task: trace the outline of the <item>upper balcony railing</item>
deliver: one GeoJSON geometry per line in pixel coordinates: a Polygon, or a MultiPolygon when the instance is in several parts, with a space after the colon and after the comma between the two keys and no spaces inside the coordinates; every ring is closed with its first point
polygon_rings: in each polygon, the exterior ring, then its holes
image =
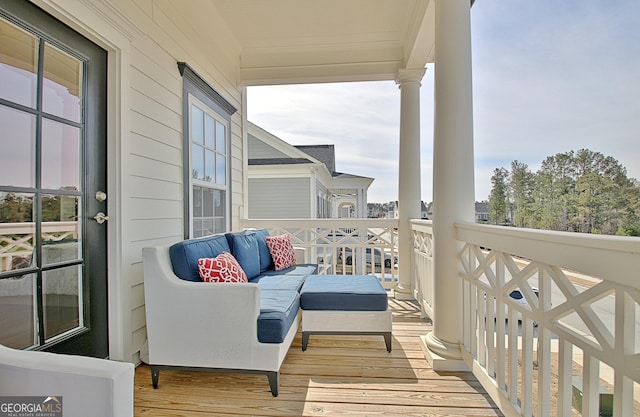
{"type": "Polygon", "coordinates": [[[398,233],[397,229],[398,221],[390,219],[308,219],[290,220],[286,219],[252,220],[241,220],[241,228],[267,228],[271,235],[289,233],[294,246],[305,248],[306,262],[319,264],[320,273],[344,275],[373,274],[377,276],[385,288],[393,288],[398,281],[398,258],[397,245],[398,233]]]}

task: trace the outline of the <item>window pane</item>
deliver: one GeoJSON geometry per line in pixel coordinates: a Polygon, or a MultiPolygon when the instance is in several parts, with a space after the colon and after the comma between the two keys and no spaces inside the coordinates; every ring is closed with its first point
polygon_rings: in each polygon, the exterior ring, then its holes
{"type": "Polygon", "coordinates": [[[203,180],[205,175],[204,156],[204,150],[201,146],[193,144],[192,147],[192,175],[194,179],[203,180]]]}
{"type": "Polygon", "coordinates": [[[215,135],[215,131],[214,127],[215,121],[210,115],[205,115],[205,146],[209,148],[213,149],[215,145],[215,141],[214,139],[215,135]]]}
{"type": "Polygon", "coordinates": [[[200,187],[193,187],[193,195],[192,214],[194,218],[197,218],[202,217],[203,210],[202,195],[202,188],[200,187]]]}
{"type": "Polygon", "coordinates": [[[0,135],[0,185],[28,187],[35,187],[35,116],[0,105],[0,124],[2,131],[0,135]]]}
{"type": "Polygon", "coordinates": [[[210,219],[206,219],[202,221],[203,232],[202,230],[203,236],[206,236],[214,234],[222,231],[223,230],[216,229],[215,226],[214,221],[210,219]]]}
{"type": "Polygon", "coordinates": [[[201,237],[205,235],[204,233],[203,224],[202,220],[198,219],[194,219],[193,222],[193,236],[191,237],[196,238],[201,237]]]}
{"type": "Polygon", "coordinates": [[[78,128],[43,118],[42,131],[42,188],[51,189],[81,190],[80,177],[81,172],[80,161],[81,132],[78,128]]]}
{"type": "Polygon", "coordinates": [[[224,124],[216,121],[216,151],[222,154],[226,154],[226,128],[224,124]]]}
{"type": "Polygon", "coordinates": [[[226,210],[225,209],[225,194],[224,192],[219,190],[215,190],[214,195],[214,216],[217,217],[225,217],[226,210]]]}
{"type": "Polygon", "coordinates": [[[67,196],[43,195],[42,200],[42,263],[45,265],[72,260],[81,259],[81,234],[78,229],[79,197],[67,196]]]}
{"type": "Polygon", "coordinates": [[[65,332],[83,326],[83,322],[81,314],[82,299],[81,266],[78,264],[73,266],[55,269],[43,272],[43,298],[44,320],[45,340],[48,340],[65,332]]]}
{"type": "Polygon", "coordinates": [[[194,105],[191,105],[191,141],[196,143],[203,144],[204,142],[204,115],[203,111],[194,105]]]}
{"type": "Polygon", "coordinates": [[[34,36],[13,25],[5,20],[0,20],[0,80],[0,97],[31,108],[35,108],[37,77],[37,61],[38,39],[34,36]]]}
{"type": "Polygon", "coordinates": [[[33,221],[33,209],[34,194],[12,193],[0,193],[0,272],[28,268],[35,265],[35,261],[33,258],[33,252],[35,229],[35,224],[33,221]]]}
{"type": "Polygon", "coordinates": [[[223,155],[217,154],[216,157],[216,183],[222,185],[226,185],[226,159],[223,155]]]}
{"type": "Polygon", "coordinates": [[[214,217],[214,189],[203,188],[203,217],[214,217]]]}
{"type": "Polygon", "coordinates": [[[0,344],[17,349],[24,349],[36,345],[35,322],[36,318],[35,313],[35,274],[28,274],[21,276],[12,278],[0,279],[0,317],[2,321],[0,328],[0,344]]]}
{"type": "Polygon", "coordinates": [[[49,44],[45,44],[44,53],[44,71],[43,94],[42,102],[43,110],[47,113],[76,122],[82,121],[82,101],[83,71],[83,62],[77,59],[49,44]]]}
{"type": "Polygon", "coordinates": [[[204,180],[210,182],[215,182],[216,174],[215,170],[216,156],[214,152],[206,149],[205,154],[205,173],[204,180]]]}

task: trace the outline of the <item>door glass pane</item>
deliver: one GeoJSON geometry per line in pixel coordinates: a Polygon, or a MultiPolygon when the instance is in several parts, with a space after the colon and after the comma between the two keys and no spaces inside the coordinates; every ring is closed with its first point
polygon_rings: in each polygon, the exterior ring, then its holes
{"type": "Polygon", "coordinates": [[[34,195],[22,193],[0,193],[0,272],[4,272],[14,270],[28,268],[34,266],[33,252],[35,229],[35,224],[33,221],[33,207],[34,195]]]}
{"type": "Polygon", "coordinates": [[[42,188],[53,189],[80,190],[80,154],[81,132],[78,128],[43,118],[42,127],[42,188]]]}
{"type": "Polygon", "coordinates": [[[53,46],[46,44],[44,50],[44,78],[42,106],[44,112],[79,123],[82,119],[82,110],[83,63],[75,58],[53,46]]]}
{"type": "Polygon", "coordinates": [[[38,39],[29,33],[4,20],[0,20],[0,80],[0,96],[1,98],[35,109],[37,79],[37,59],[38,39]]]}
{"type": "Polygon", "coordinates": [[[48,341],[52,338],[65,332],[71,330],[84,326],[80,311],[82,303],[81,268],[80,264],[67,267],[50,270],[43,272],[43,300],[45,335],[45,340],[48,341]]]}
{"type": "MultiPolygon", "coordinates": [[[[2,132],[0,136],[0,185],[5,185],[25,187],[35,187],[35,116],[7,107],[0,105],[0,124],[2,132]]],[[[0,85],[5,84],[0,81],[0,85]]]]}
{"type": "Polygon", "coordinates": [[[47,265],[60,262],[76,260],[81,258],[81,243],[78,218],[79,209],[79,197],[73,196],[67,196],[43,195],[42,200],[42,264],[47,265]]]}
{"type": "Polygon", "coordinates": [[[36,338],[35,289],[35,274],[27,274],[10,278],[0,279],[0,344],[17,349],[24,349],[36,345],[36,338]]]}

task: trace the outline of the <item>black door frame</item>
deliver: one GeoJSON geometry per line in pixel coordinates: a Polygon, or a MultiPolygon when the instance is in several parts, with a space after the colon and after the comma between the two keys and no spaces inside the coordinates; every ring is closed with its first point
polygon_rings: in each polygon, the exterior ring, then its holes
{"type": "Polygon", "coordinates": [[[82,57],[85,62],[84,71],[84,101],[83,118],[85,122],[82,141],[83,193],[82,197],[83,209],[79,214],[84,220],[82,231],[83,285],[84,292],[83,297],[86,330],[72,333],[69,338],[57,340],[54,344],[41,346],[40,349],[56,352],[98,357],[105,357],[109,355],[108,327],[107,223],[99,224],[92,218],[98,212],[107,212],[106,202],[96,200],[96,191],[107,191],[107,52],[97,45],[29,2],[22,0],[0,0],[0,14],[14,23],[25,28],[55,46],[82,57]]]}

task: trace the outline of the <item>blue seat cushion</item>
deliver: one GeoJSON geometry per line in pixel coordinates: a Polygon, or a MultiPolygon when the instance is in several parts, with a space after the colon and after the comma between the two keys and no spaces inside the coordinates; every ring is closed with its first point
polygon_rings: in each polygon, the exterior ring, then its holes
{"type": "Polygon", "coordinates": [[[356,276],[344,275],[312,275],[307,277],[301,291],[301,309],[306,310],[327,310],[350,311],[386,311],[388,304],[388,299],[386,291],[382,286],[377,277],[369,275],[356,276]]]}
{"type": "Polygon", "coordinates": [[[274,263],[269,249],[266,243],[266,237],[270,235],[267,229],[256,229],[255,232],[258,242],[260,262],[260,270],[261,272],[265,271],[269,269],[273,269],[274,263]]]}
{"type": "Polygon", "coordinates": [[[294,290],[267,290],[261,289],[260,312],[257,325],[259,342],[264,343],[282,343],[286,336],[299,311],[300,303],[300,296],[298,292],[294,290]]]}
{"type": "Polygon", "coordinates": [[[277,271],[274,269],[267,270],[262,272],[262,275],[295,275],[306,276],[317,273],[318,268],[317,264],[301,264],[294,266],[277,271]]]}
{"type": "Polygon", "coordinates": [[[173,245],[169,249],[169,253],[173,271],[178,277],[184,280],[198,282],[202,281],[199,274],[198,265],[198,259],[203,258],[211,258],[215,257],[224,251],[230,252],[230,250],[226,237],[222,234],[218,235],[214,235],[201,238],[184,240],[173,245]]]}
{"type": "Polygon", "coordinates": [[[246,274],[248,279],[252,279],[260,274],[260,255],[257,237],[255,231],[242,231],[240,232],[230,232],[225,235],[227,239],[231,252],[238,262],[246,274]]]}
{"type": "Polygon", "coordinates": [[[259,284],[261,289],[278,290],[294,290],[298,292],[300,291],[305,280],[305,276],[297,275],[261,275],[250,281],[259,284]]]}

